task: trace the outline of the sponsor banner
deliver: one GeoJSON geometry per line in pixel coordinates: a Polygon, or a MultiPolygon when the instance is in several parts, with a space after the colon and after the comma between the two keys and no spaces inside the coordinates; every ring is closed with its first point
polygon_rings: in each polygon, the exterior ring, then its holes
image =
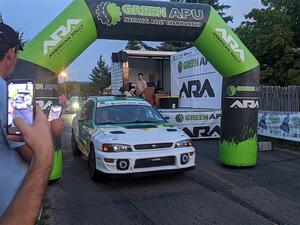
{"type": "Polygon", "coordinates": [[[198,108],[221,109],[221,103],[222,77],[215,69],[199,51],[194,47],[183,51],[171,57],[171,92],[172,96],[180,96],[179,105],[180,107],[193,108],[198,108]]]}
{"type": "Polygon", "coordinates": [[[184,131],[193,139],[203,139],[216,138],[220,138],[220,128],[221,110],[206,112],[163,112],[163,114],[168,121],[169,122],[184,131]]]}
{"type": "Polygon", "coordinates": [[[54,73],[48,70],[29,62],[19,59],[16,66],[15,70],[12,76],[13,79],[32,79],[35,83],[35,100],[37,104],[39,104],[43,111],[44,111],[47,115],[52,105],[56,105],[59,103],[58,94],[58,78],[54,74],[54,73]],[[39,75],[43,74],[43,76],[39,75]]]}
{"type": "MultiPolygon", "coordinates": [[[[205,112],[171,112],[169,111],[165,112],[161,111],[163,115],[167,118],[168,122],[183,130],[193,139],[199,139],[220,138],[220,128],[221,110],[217,111],[205,112]]],[[[260,111],[258,118],[258,134],[264,136],[293,141],[300,142],[300,112],[266,112],[260,111]]]]}
{"type": "Polygon", "coordinates": [[[300,142],[300,112],[294,112],[296,113],[288,112],[259,112],[258,127],[258,133],[259,135],[282,139],[293,141],[300,142]]]}
{"type": "Polygon", "coordinates": [[[133,36],[137,40],[150,40],[154,41],[165,40],[170,40],[174,41],[178,40],[195,41],[204,28],[209,16],[210,6],[203,4],[192,4],[169,2],[165,2],[138,0],[111,0],[107,1],[95,0],[86,0],[87,3],[94,18],[98,33],[98,37],[106,39],[114,39],[131,40],[133,36]]]}

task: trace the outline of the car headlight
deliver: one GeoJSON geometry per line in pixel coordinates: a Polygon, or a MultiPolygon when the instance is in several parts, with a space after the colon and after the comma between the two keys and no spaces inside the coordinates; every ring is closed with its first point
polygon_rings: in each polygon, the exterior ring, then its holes
{"type": "Polygon", "coordinates": [[[72,105],[72,106],[76,111],[79,107],[79,103],[78,102],[74,102],[72,105]]]}
{"type": "Polygon", "coordinates": [[[104,152],[128,152],[132,151],[131,147],[129,145],[117,144],[103,144],[102,148],[104,152]]]}
{"type": "Polygon", "coordinates": [[[190,140],[185,140],[181,141],[175,143],[175,148],[190,147],[192,146],[192,141],[190,140]]]}

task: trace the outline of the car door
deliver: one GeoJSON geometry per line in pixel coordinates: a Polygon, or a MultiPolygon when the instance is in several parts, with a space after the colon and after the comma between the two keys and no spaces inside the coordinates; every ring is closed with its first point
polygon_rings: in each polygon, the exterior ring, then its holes
{"type": "Polygon", "coordinates": [[[90,138],[90,131],[93,127],[93,119],[94,105],[95,105],[93,100],[89,100],[89,101],[85,103],[83,107],[82,106],[81,118],[79,122],[80,141],[81,146],[83,151],[84,151],[88,153],[90,138]]]}

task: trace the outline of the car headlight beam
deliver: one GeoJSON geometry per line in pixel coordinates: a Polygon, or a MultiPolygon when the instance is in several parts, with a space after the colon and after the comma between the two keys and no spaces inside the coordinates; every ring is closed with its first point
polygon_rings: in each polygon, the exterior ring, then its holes
{"type": "Polygon", "coordinates": [[[78,102],[74,102],[72,105],[72,106],[76,111],[79,107],[79,103],[78,102]]]}

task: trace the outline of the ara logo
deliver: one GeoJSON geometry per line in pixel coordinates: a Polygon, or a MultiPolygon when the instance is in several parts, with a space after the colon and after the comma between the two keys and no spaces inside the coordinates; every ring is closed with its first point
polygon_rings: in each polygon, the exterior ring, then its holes
{"type": "Polygon", "coordinates": [[[198,137],[204,138],[208,138],[213,137],[211,138],[216,138],[220,137],[220,126],[217,125],[213,127],[211,126],[202,126],[189,128],[187,127],[183,128],[183,131],[191,138],[200,138],[198,137]]]}
{"type": "Polygon", "coordinates": [[[44,42],[44,55],[47,55],[50,47],[54,47],[65,37],[71,32],[73,27],[81,23],[82,20],[80,19],[68,19],[67,22],[66,26],[63,25],[61,26],[54,32],[50,35],[51,40],[48,40],[44,42]]]}
{"type": "Polygon", "coordinates": [[[215,97],[215,94],[213,89],[208,79],[206,79],[203,84],[202,86],[200,80],[188,81],[187,86],[185,82],[184,82],[180,91],[180,99],[184,93],[187,98],[195,97],[199,97],[199,98],[204,96],[205,97],[215,97]],[[205,94],[206,92],[206,96],[205,94]]]}
{"type": "Polygon", "coordinates": [[[248,108],[252,109],[257,108],[259,107],[259,103],[258,100],[245,100],[241,101],[237,100],[229,107],[232,108],[237,108],[244,109],[248,108]]]}
{"type": "Polygon", "coordinates": [[[120,7],[115,4],[116,3],[106,2],[101,2],[101,3],[97,5],[96,13],[97,15],[98,20],[100,20],[103,25],[111,26],[116,24],[121,21],[122,12],[120,7]]]}
{"type": "Polygon", "coordinates": [[[52,106],[53,104],[53,103],[50,99],[49,101],[45,103],[45,101],[41,100],[36,100],[36,104],[38,104],[41,108],[42,110],[46,110],[52,106]]]}
{"type": "Polygon", "coordinates": [[[228,44],[229,44],[230,48],[235,52],[239,54],[240,58],[244,63],[245,61],[245,55],[244,50],[239,47],[239,45],[235,39],[229,34],[227,34],[227,31],[223,28],[215,28],[216,31],[221,34],[222,39],[228,44]]]}

